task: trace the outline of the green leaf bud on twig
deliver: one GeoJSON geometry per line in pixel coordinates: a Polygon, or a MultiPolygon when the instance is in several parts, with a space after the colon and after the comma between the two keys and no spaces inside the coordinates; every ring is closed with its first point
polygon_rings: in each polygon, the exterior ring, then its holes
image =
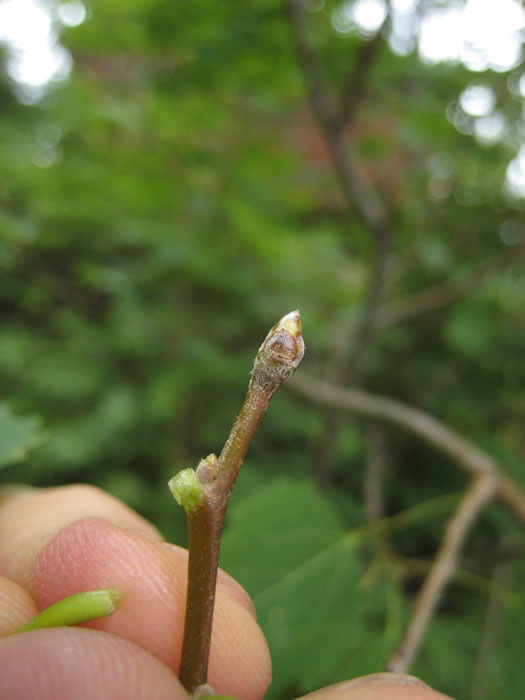
{"type": "Polygon", "coordinates": [[[103,589],[101,590],[88,591],[72,595],[48,607],[29,622],[20,628],[16,633],[45,628],[74,625],[110,615],[115,611],[124,594],[116,589],[103,589]]]}
{"type": "Polygon", "coordinates": [[[204,499],[204,495],[202,485],[193,469],[190,468],[182,470],[175,475],[168,483],[169,488],[177,502],[182,505],[187,513],[201,505],[204,499]]]}

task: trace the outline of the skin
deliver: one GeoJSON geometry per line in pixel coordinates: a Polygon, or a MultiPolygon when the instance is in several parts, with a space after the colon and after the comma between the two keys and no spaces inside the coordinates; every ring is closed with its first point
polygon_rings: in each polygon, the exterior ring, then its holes
{"type": "MultiPolygon", "coordinates": [[[[186,579],[187,551],[166,543],[153,526],[108,494],[87,485],[40,490],[15,487],[0,489],[0,696],[16,700],[97,700],[187,700],[187,694],[176,677],[181,651],[186,579]],[[59,628],[11,634],[44,608],[76,592],[113,587],[127,592],[114,615],[73,628],[59,628]]],[[[253,604],[244,589],[223,571],[219,573],[209,679],[216,692],[244,700],[261,700],[271,679],[271,664],[267,644],[256,621],[253,604]]],[[[445,696],[404,676],[381,674],[324,688],[305,697],[311,700],[447,700],[445,696]]]]}

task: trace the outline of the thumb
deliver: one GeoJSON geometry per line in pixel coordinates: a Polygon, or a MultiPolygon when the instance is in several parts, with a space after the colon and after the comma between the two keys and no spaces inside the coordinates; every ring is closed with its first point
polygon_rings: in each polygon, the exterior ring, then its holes
{"type": "Polygon", "coordinates": [[[365,676],[326,687],[305,696],[299,700],[452,700],[450,697],[433,690],[426,684],[416,677],[395,673],[378,673],[369,676],[365,676]]]}

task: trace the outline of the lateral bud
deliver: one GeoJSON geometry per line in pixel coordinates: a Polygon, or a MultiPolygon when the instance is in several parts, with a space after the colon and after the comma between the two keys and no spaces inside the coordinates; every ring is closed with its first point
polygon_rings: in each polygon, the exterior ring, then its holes
{"type": "Polygon", "coordinates": [[[197,478],[202,485],[205,485],[213,482],[217,476],[218,468],[218,463],[217,456],[213,453],[202,459],[201,459],[196,470],[196,474],[197,478]]]}
{"type": "Polygon", "coordinates": [[[171,479],[169,480],[168,485],[175,499],[179,505],[182,505],[187,513],[201,505],[204,499],[204,494],[202,485],[193,469],[189,468],[180,471],[171,479]]]}

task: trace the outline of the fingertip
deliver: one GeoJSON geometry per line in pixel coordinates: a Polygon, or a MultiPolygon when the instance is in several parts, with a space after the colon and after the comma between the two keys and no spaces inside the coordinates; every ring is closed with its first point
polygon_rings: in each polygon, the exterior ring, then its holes
{"type": "Polygon", "coordinates": [[[14,582],[4,577],[0,576],[0,638],[4,637],[14,632],[39,613],[35,603],[26,590],[14,582]]]}
{"type": "Polygon", "coordinates": [[[73,628],[56,628],[30,632],[9,637],[0,641],[0,697],[12,700],[56,700],[61,697],[70,700],[144,700],[188,700],[188,696],[174,674],[156,659],[138,647],[125,640],[98,631],[73,628]]]}
{"type": "MultiPolygon", "coordinates": [[[[256,619],[256,610],[251,597],[242,585],[225,571],[219,568],[217,575],[217,586],[226,593],[235,599],[256,619]]],[[[184,566],[187,567],[188,557],[188,550],[180,546],[169,543],[164,544],[174,555],[178,557],[184,562],[184,566]]]]}
{"type": "Polygon", "coordinates": [[[233,598],[256,620],[256,609],[251,597],[242,585],[225,571],[219,568],[217,582],[219,586],[233,598]]]}
{"type": "Polygon", "coordinates": [[[212,644],[210,656],[209,675],[210,683],[217,693],[228,695],[245,700],[258,700],[264,696],[271,681],[271,658],[266,640],[251,610],[235,596],[231,595],[229,586],[223,594],[222,586],[217,589],[217,602],[212,635],[212,644]]]}
{"type": "MultiPolygon", "coordinates": [[[[209,667],[209,677],[210,683],[216,692],[245,700],[257,700],[263,697],[271,681],[271,660],[267,642],[256,620],[256,611],[252,600],[247,591],[231,575],[219,568],[217,580],[216,602],[209,667]],[[232,671],[232,659],[240,659],[242,664],[232,671]]],[[[188,551],[180,547],[166,543],[171,553],[183,562],[185,576],[188,558],[188,551]]]]}
{"type": "Polygon", "coordinates": [[[335,684],[310,693],[299,700],[451,700],[453,699],[436,691],[418,678],[400,673],[376,673],[335,684]]]}
{"type": "Polygon", "coordinates": [[[0,542],[0,573],[23,586],[27,586],[37,559],[41,551],[59,532],[72,523],[86,517],[96,517],[104,519],[119,527],[157,541],[162,539],[156,528],[120,501],[96,487],[80,484],[47,489],[36,489],[25,487],[8,487],[0,490],[0,531],[2,535],[0,542]]]}
{"type": "MultiPolygon", "coordinates": [[[[89,626],[123,637],[142,647],[173,669],[178,670],[181,653],[185,610],[187,557],[164,543],[144,538],[117,528],[103,520],[90,518],[71,524],[63,530],[46,546],[39,559],[32,579],[31,590],[39,607],[45,607],[72,594],[85,590],[115,587],[127,594],[113,615],[93,622],[89,626]]],[[[231,695],[242,700],[258,700],[264,693],[270,681],[270,661],[267,645],[246,600],[242,601],[232,582],[221,575],[217,591],[210,663],[210,682],[217,692],[231,695]]]]}
{"type": "Polygon", "coordinates": [[[158,554],[160,543],[138,537],[97,518],[85,518],[66,527],[44,548],[37,562],[32,579],[31,590],[39,607],[44,608],[74,593],[105,588],[116,588],[125,594],[115,613],[109,617],[92,621],[88,626],[123,637],[145,649],[169,666],[176,668],[180,654],[185,590],[182,564],[178,561],[166,562],[158,554]]]}

